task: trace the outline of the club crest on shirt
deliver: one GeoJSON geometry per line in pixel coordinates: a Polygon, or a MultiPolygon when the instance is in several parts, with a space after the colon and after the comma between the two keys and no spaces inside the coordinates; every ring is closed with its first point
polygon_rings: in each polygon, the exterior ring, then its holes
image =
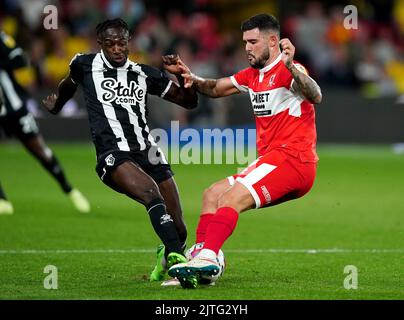
{"type": "Polygon", "coordinates": [[[270,77],[269,82],[269,86],[271,87],[275,84],[274,79],[275,81],[276,74],[274,74],[270,77]]]}

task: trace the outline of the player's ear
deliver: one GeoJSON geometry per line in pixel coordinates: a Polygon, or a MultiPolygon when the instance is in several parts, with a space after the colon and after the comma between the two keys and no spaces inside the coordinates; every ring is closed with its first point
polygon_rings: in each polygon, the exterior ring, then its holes
{"type": "Polygon", "coordinates": [[[275,33],[270,33],[268,39],[269,37],[268,41],[269,40],[270,47],[275,47],[279,45],[279,40],[275,33]]]}

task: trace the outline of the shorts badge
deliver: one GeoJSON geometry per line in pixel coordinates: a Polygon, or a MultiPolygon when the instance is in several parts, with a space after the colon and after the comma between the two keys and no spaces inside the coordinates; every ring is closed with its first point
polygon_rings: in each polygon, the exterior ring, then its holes
{"type": "Polygon", "coordinates": [[[115,159],[111,153],[110,155],[108,155],[105,159],[105,163],[106,161],[107,166],[113,166],[115,162],[115,159]]]}

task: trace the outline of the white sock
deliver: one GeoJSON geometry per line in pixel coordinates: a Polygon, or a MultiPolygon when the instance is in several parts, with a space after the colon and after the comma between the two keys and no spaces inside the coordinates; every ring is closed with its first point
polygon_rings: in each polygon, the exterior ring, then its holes
{"type": "Polygon", "coordinates": [[[198,255],[198,258],[202,258],[211,260],[215,260],[216,258],[216,254],[213,250],[207,249],[202,249],[198,255]]]}

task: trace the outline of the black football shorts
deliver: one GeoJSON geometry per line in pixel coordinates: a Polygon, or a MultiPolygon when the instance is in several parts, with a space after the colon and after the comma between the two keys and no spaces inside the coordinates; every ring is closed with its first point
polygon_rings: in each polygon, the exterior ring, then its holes
{"type": "Polygon", "coordinates": [[[39,135],[39,129],[37,124],[32,114],[27,111],[23,110],[24,111],[12,113],[0,118],[0,126],[2,130],[5,134],[9,137],[15,136],[21,140],[23,140],[34,137],[39,135]]]}
{"type": "Polygon", "coordinates": [[[114,185],[110,178],[110,173],[121,164],[129,160],[139,167],[147,174],[158,184],[170,178],[174,175],[170,165],[166,160],[162,152],[149,152],[150,148],[142,151],[112,151],[104,154],[98,157],[98,162],[96,167],[96,171],[101,180],[107,185],[115,190],[119,191],[114,185]]]}

